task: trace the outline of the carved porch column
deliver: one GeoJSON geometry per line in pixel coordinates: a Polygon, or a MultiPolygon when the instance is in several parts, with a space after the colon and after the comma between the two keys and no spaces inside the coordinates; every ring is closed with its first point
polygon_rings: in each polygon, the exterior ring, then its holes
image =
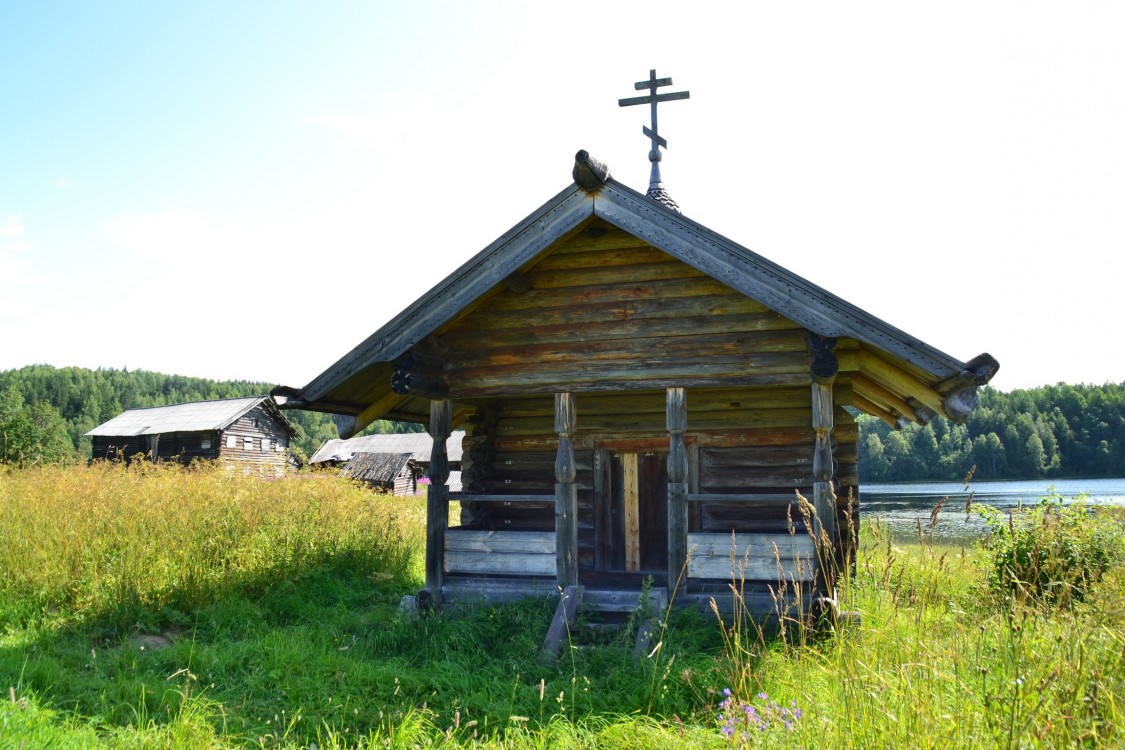
{"type": "Polygon", "coordinates": [[[668,489],[667,493],[668,511],[668,585],[669,595],[675,589],[686,564],[687,554],[688,507],[687,503],[688,487],[688,462],[684,439],[687,422],[685,389],[681,387],[668,387],[666,398],[666,422],[669,435],[669,450],[667,458],[668,489]]]}
{"type": "Polygon", "coordinates": [[[821,525],[834,549],[838,543],[836,536],[836,508],[832,488],[834,465],[832,442],[832,433],[834,426],[833,384],[839,365],[835,352],[836,339],[810,333],[809,339],[810,361],[810,370],[813,380],[812,387],[812,424],[816,437],[813,459],[813,503],[821,525]]]}
{"type": "Polygon", "coordinates": [[[434,606],[441,604],[444,566],[444,541],[448,523],[449,501],[447,482],[449,475],[449,465],[446,444],[451,432],[451,402],[447,400],[431,401],[429,433],[433,440],[429,473],[430,483],[427,494],[426,575],[426,588],[429,592],[434,606]]]}
{"type": "Polygon", "coordinates": [[[555,430],[558,435],[558,448],[555,465],[555,511],[557,584],[562,588],[577,585],[578,581],[577,557],[578,553],[576,513],[577,509],[576,466],[572,439],[576,428],[574,397],[572,393],[555,393],[555,430]]]}

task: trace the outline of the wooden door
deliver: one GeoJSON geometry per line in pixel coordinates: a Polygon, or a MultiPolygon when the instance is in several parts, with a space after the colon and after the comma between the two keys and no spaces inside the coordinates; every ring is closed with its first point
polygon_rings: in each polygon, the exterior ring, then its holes
{"type": "Polygon", "coordinates": [[[646,574],[665,574],[667,567],[667,488],[666,452],[649,451],[635,452],[612,452],[608,465],[609,472],[607,514],[601,516],[608,527],[602,536],[608,546],[603,557],[607,569],[614,572],[646,574]]]}

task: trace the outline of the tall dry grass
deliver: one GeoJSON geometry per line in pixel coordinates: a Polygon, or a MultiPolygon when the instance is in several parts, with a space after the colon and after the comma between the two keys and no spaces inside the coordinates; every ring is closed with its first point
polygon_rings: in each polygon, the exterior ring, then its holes
{"type": "Polygon", "coordinates": [[[25,625],[44,617],[85,619],[98,616],[123,625],[140,611],[151,612],[167,607],[184,611],[208,603],[230,588],[265,585],[302,568],[343,560],[370,570],[371,575],[410,580],[411,552],[422,540],[424,509],[417,500],[380,495],[332,477],[311,475],[277,479],[247,476],[212,465],[194,466],[98,463],[87,468],[48,466],[0,472],[0,624],[25,625]]]}

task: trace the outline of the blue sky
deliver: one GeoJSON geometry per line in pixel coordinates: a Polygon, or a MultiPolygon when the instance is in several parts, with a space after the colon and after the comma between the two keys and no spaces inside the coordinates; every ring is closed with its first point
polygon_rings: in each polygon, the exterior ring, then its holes
{"type": "Polygon", "coordinates": [[[1108,340],[1121,322],[1119,281],[1125,244],[1125,5],[1107,3],[775,4],[569,3],[52,3],[0,3],[0,370],[33,363],[118,367],[302,385],[463,262],[568,184],[573,153],[582,147],[609,164],[616,178],[642,191],[648,182],[643,108],[616,107],[653,66],[693,98],[661,106],[665,184],[688,215],[963,360],[987,350],[1001,360],[998,388],[1125,380],[1125,350],[1108,340]]]}

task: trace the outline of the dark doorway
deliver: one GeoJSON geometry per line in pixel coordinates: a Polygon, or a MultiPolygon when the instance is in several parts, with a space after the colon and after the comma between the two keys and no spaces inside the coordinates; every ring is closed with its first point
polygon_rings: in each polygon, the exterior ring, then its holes
{"type": "Polygon", "coordinates": [[[608,518],[601,516],[609,527],[602,536],[608,547],[604,556],[607,570],[614,572],[664,575],[667,569],[667,489],[666,452],[650,451],[629,452],[620,451],[611,453],[608,463],[608,518]]]}

